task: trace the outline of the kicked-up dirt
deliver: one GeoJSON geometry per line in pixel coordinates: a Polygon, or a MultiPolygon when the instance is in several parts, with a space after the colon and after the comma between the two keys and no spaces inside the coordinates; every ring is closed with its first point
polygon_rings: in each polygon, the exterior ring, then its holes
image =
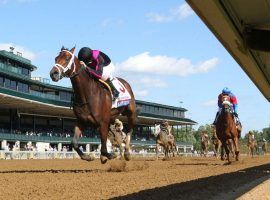
{"type": "MultiPolygon", "coordinates": [[[[212,157],[200,158],[202,157],[179,157],[166,161],[150,159],[134,159],[128,162],[120,160],[115,160],[109,161],[103,166],[99,160],[88,162],[77,159],[71,160],[0,160],[0,199],[16,199],[20,200],[25,199],[53,199],[57,200],[64,199],[138,199],[142,200],[149,199],[164,199],[168,200],[173,199],[233,199],[240,198],[261,183],[270,178],[270,156],[263,156],[251,158],[242,156],[238,162],[234,162],[229,165],[224,165],[224,162],[212,157]]],[[[264,191],[254,196],[259,199],[270,199],[270,192],[264,191]]]]}

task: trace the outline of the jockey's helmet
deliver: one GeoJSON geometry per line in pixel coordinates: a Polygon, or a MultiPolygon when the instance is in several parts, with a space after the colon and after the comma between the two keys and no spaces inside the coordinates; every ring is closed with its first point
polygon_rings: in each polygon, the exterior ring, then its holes
{"type": "Polygon", "coordinates": [[[161,124],[166,125],[170,124],[169,123],[167,119],[163,119],[161,123],[161,124]]]}
{"type": "Polygon", "coordinates": [[[249,131],[249,134],[253,135],[253,131],[249,131]]]}
{"type": "Polygon", "coordinates": [[[222,94],[226,94],[227,95],[231,93],[231,90],[227,87],[225,87],[224,89],[223,87],[222,94]]]}
{"type": "Polygon", "coordinates": [[[92,50],[88,47],[85,47],[81,48],[78,54],[78,58],[79,60],[85,62],[83,63],[87,64],[91,61],[92,55],[92,50]]]}

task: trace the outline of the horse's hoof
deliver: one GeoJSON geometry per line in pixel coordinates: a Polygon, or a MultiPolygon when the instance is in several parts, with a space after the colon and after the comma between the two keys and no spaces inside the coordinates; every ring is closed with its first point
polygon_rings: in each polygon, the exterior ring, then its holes
{"type": "Polygon", "coordinates": [[[107,161],[108,160],[107,157],[101,155],[100,158],[102,164],[105,164],[107,161]]]}
{"type": "Polygon", "coordinates": [[[112,154],[113,158],[113,159],[117,158],[117,154],[115,153],[112,154]]]}
{"type": "Polygon", "coordinates": [[[83,160],[89,161],[93,161],[95,158],[91,155],[82,155],[81,158],[83,160]]]}
{"type": "Polygon", "coordinates": [[[125,152],[124,155],[124,157],[126,161],[130,161],[130,153],[129,152],[125,152]]]}
{"type": "Polygon", "coordinates": [[[165,157],[161,160],[166,161],[170,159],[167,157],[165,157]]]}
{"type": "Polygon", "coordinates": [[[109,153],[101,153],[101,156],[105,157],[110,160],[114,158],[113,154],[109,153]]]}

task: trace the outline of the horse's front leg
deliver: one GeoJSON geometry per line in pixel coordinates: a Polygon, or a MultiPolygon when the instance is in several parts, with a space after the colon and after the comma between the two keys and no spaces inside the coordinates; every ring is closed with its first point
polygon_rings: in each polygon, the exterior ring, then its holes
{"type": "Polygon", "coordinates": [[[239,159],[239,150],[238,137],[234,137],[233,140],[234,148],[236,157],[235,155],[235,158],[237,162],[239,159]]]}
{"type": "Polygon", "coordinates": [[[109,160],[114,158],[113,154],[109,153],[108,154],[107,147],[107,139],[109,128],[108,129],[108,124],[104,123],[100,126],[101,145],[101,152],[100,159],[102,164],[105,164],[107,161],[108,158],[109,160]]]}
{"type": "Polygon", "coordinates": [[[84,128],[83,127],[83,126],[79,125],[79,124],[75,126],[74,130],[74,134],[71,145],[78,154],[82,160],[91,161],[95,160],[94,159],[94,156],[84,154],[79,148],[78,141],[81,135],[84,128]]]}
{"type": "Polygon", "coordinates": [[[226,154],[228,163],[229,165],[231,163],[230,158],[230,150],[228,146],[228,144],[229,146],[228,141],[223,141],[225,142],[222,142],[225,149],[226,154]]]}

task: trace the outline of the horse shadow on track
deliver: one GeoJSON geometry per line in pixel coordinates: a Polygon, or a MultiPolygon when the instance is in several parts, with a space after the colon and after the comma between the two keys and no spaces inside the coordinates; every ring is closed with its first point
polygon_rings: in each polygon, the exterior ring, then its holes
{"type": "Polygon", "coordinates": [[[196,180],[192,180],[187,182],[179,183],[174,184],[157,188],[149,189],[141,191],[137,193],[130,194],[123,196],[111,198],[115,200],[121,199],[122,200],[149,199],[153,200],[168,199],[172,200],[177,199],[177,200],[182,199],[194,200],[196,199],[200,200],[207,199],[235,199],[241,196],[250,190],[264,181],[270,178],[270,164],[267,164],[259,166],[243,169],[235,172],[218,175],[209,177],[201,178],[196,180]]]}

